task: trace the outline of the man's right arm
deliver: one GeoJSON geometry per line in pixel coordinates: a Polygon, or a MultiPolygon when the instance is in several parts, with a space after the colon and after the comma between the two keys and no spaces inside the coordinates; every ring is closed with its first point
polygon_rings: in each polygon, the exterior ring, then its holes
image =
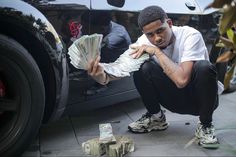
{"type": "MultiPolygon", "coordinates": [[[[123,77],[118,77],[108,74],[105,72],[103,67],[100,63],[100,61],[101,57],[99,56],[98,55],[96,59],[89,62],[88,66],[87,70],[88,68],[88,75],[89,75],[97,82],[104,85],[109,83],[111,81],[120,79],[123,77]]],[[[138,40],[133,44],[135,44],[139,45],[140,41],[142,43],[147,43],[149,42],[145,36],[146,35],[142,35],[142,36],[138,38],[138,40]]]]}

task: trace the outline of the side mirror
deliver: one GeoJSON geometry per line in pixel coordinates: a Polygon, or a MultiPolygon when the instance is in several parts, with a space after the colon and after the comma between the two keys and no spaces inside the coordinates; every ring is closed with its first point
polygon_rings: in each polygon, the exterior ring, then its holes
{"type": "Polygon", "coordinates": [[[125,2],[125,0],[107,0],[107,2],[108,4],[116,7],[120,7],[120,8],[124,6],[125,2]]]}
{"type": "Polygon", "coordinates": [[[195,4],[190,2],[186,2],[185,5],[189,8],[187,9],[193,10],[197,9],[196,8],[195,4]]]}

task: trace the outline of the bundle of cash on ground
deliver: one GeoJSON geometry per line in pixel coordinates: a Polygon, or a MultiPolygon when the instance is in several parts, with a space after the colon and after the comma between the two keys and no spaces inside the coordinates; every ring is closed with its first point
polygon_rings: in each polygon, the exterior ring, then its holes
{"type": "MultiPolygon", "coordinates": [[[[78,39],[70,46],[68,50],[69,50],[68,54],[70,55],[71,63],[75,68],[87,70],[87,66],[89,59],[95,59],[99,54],[100,56],[101,44],[103,36],[100,34],[94,34],[92,35],[85,35],[78,39]]],[[[139,58],[135,59],[130,56],[130,54],[133,50],[129,47],[115,62],[111,63],[100,63],[103,67],[105,71],[109,74],[117,77],[121,77],[130,76],[130,73],[139,69],[141,64],[150,57],[149,56],[148,54],[144,54],[139,58]]]]}
{"type": "Polygon", "coordinates": [[[112,127],[110,123],[106,123],[104,124],[100,124],[99,127],[100,133],[100,137],[88,140],[88,141],[82,143],[82,149],[83,151],[86,155],[101,156],[105,155],[109,157],[122,157],[128,153],[133,152],[134,150],[134,143],[132,139],[126,136],[114,136],[112,132],[112,127]]]}

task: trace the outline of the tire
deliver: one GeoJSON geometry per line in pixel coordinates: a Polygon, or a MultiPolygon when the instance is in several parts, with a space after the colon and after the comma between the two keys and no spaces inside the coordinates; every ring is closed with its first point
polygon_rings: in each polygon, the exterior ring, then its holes
{"type": "Polygon", "coordinates": [[[34,59],[24,47],[16,41],[6,36],[0,34],[0,80],[5,87],[5,94],[0,97],[0,157],[9,157],[20,156],[34,139],[38,133],[39,128],[43,117],[45,102],[45,92],[43,80],[42,76],[38,67],[34,59]]]}

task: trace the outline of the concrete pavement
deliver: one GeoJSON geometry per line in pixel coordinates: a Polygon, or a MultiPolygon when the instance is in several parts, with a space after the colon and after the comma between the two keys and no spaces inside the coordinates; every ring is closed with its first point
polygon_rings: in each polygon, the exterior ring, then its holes
{"type": "Polygon", "coordinates": [[[146,111],[142,104],[142,102],[138,99],[88,112],[75,116],[62,117],[59,121],[42,126],[40,130],[39,136],[35,141],[23,155],[22,157],[70,157],[85,156],[81,149],[81,143],[99,136],[99,131],[98,124],[103,123],[112,122],[116,121],[118,123],[112,123],[113,131],[113,135],[125,135],[130,137],[134,140],[135,146],[135,151],[126,155],[127,156],[149,156],[147,157],[154,156],[236,156],[236,92],[233,93],[221,95],[219,100],[220,104],[213,117],[216,130],[220,143],[220,148],[216,150],[210,150],[202,148],[193,140],[194,136],[194,132],[198,121],[198,117],[187,115],[180,115],[166,111],[166,116],[170,125],[168,129],[164,131],[158,131],[145,134],[134,134],[128,131],[127,128],[128,124],[137,119],[146,111]]]}

